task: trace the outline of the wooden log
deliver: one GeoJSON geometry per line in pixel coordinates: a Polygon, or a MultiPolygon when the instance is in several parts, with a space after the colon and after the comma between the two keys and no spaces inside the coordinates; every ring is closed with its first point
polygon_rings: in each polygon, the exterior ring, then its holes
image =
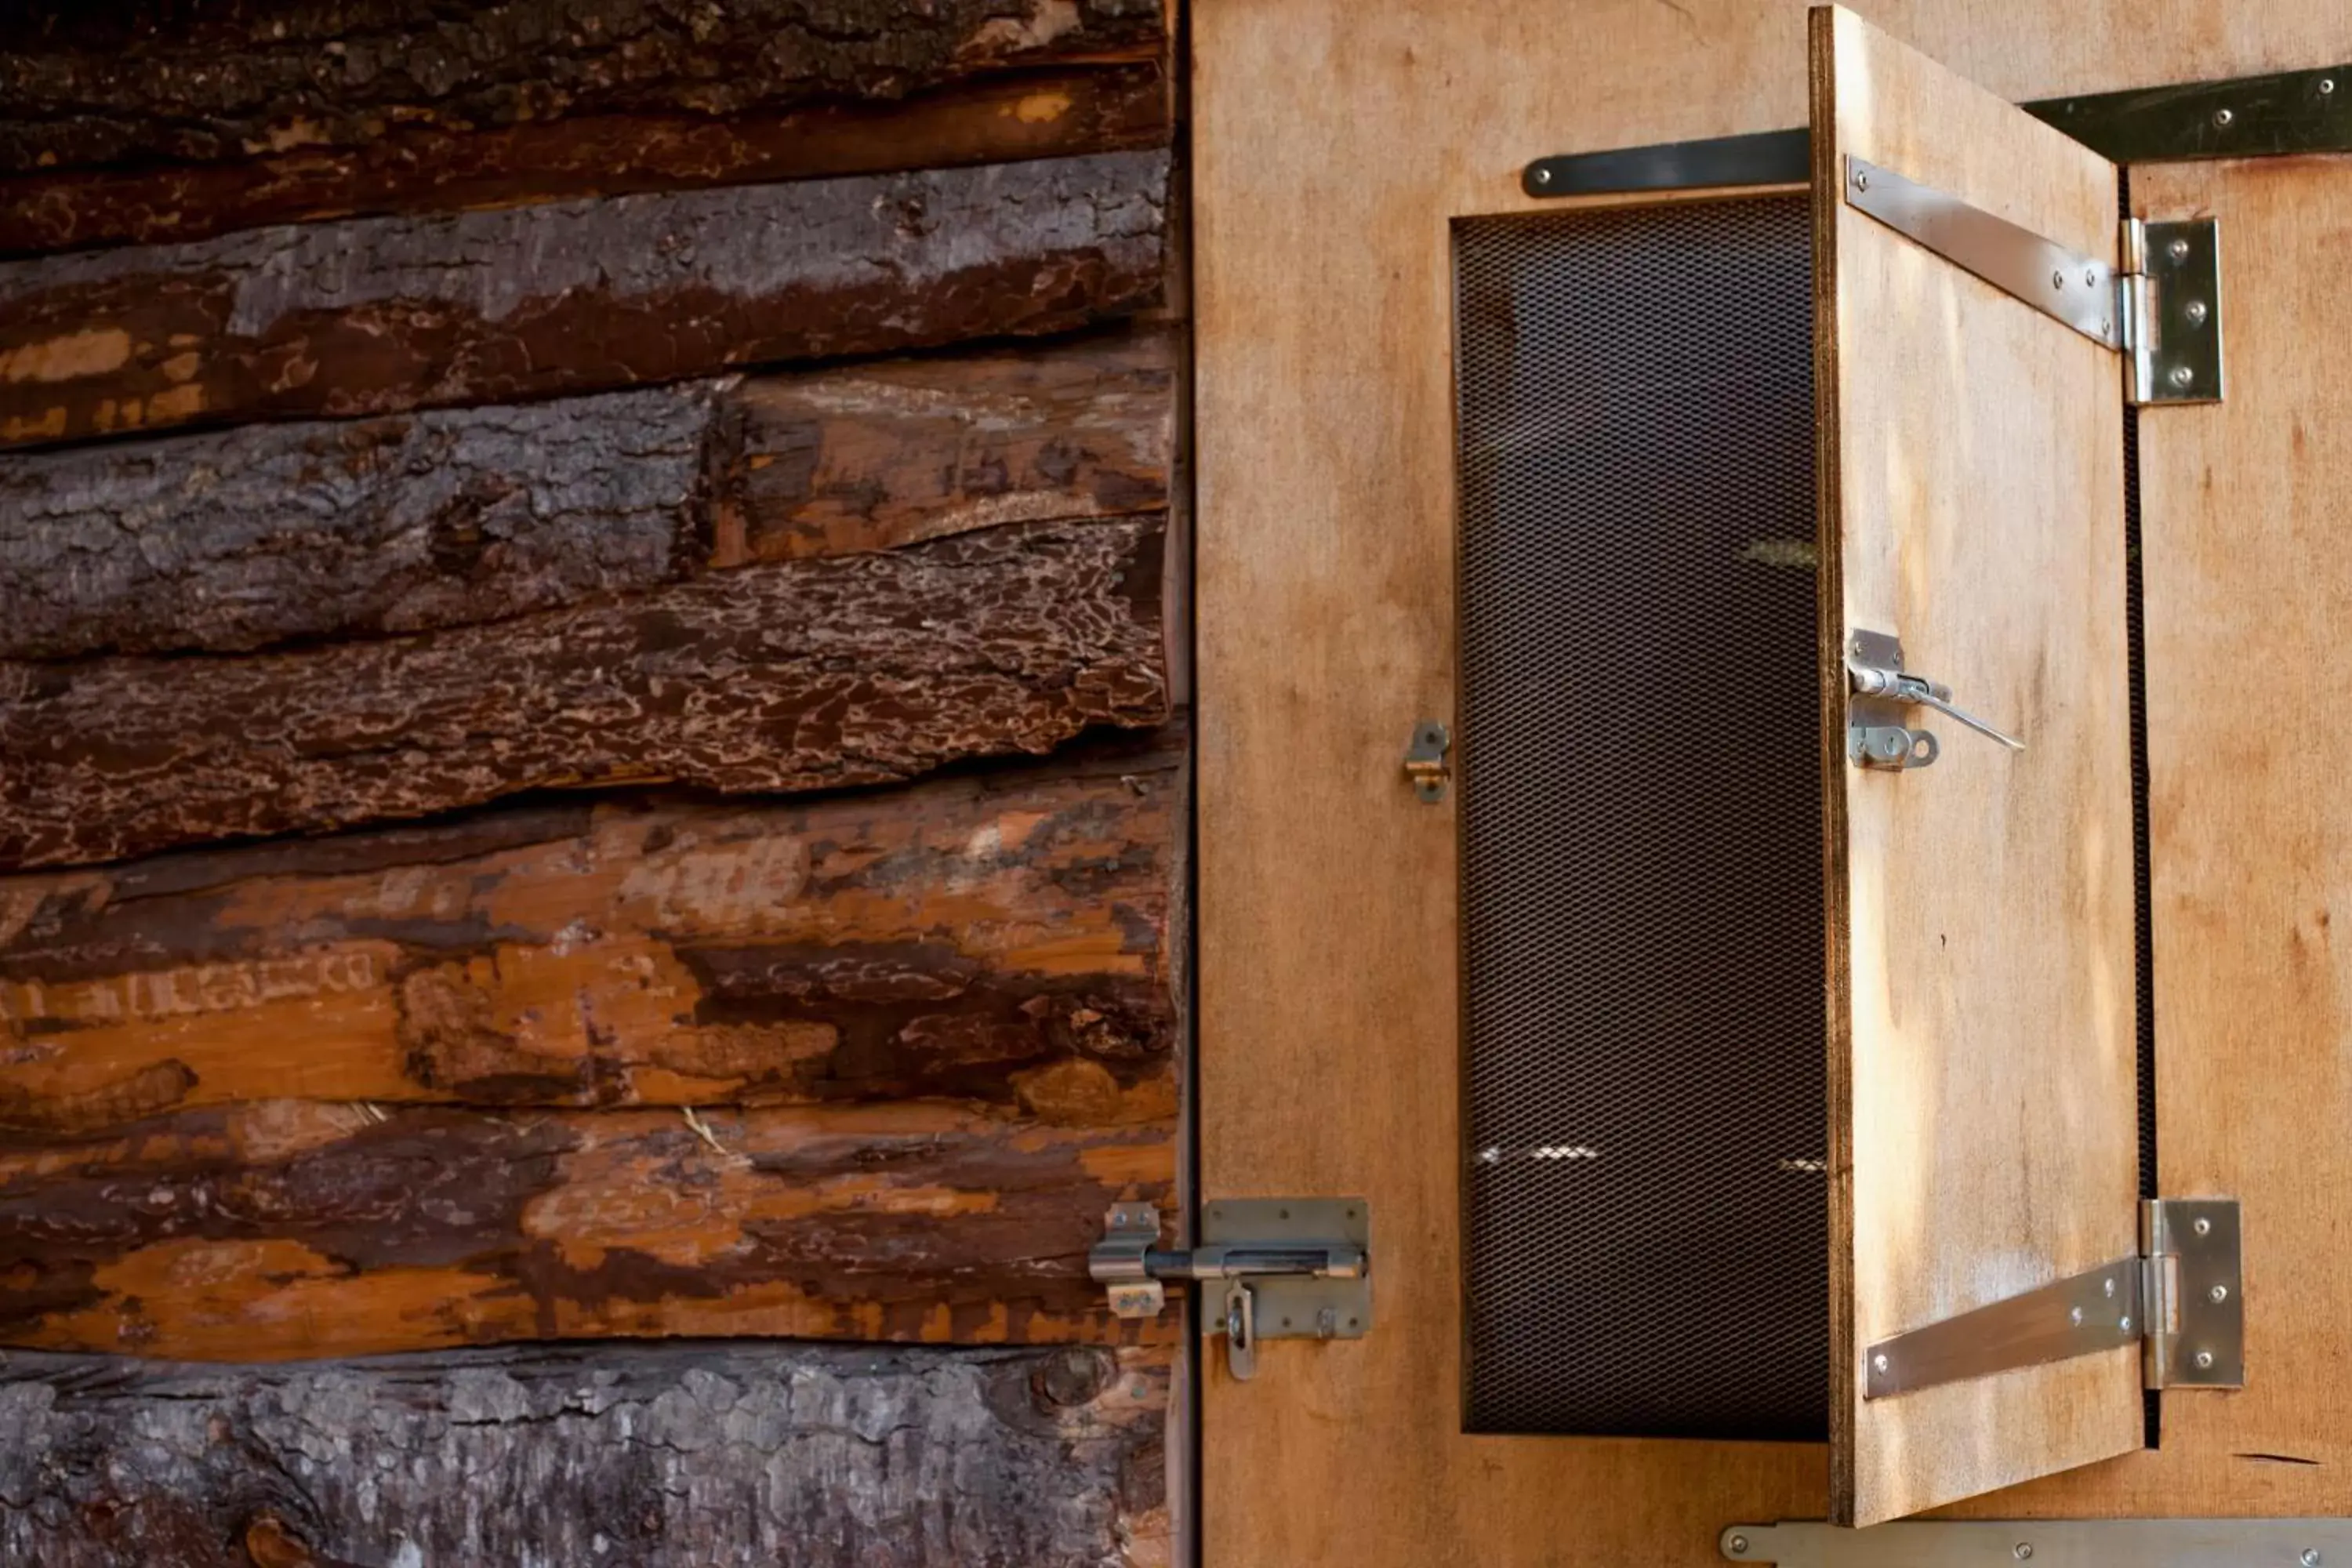
{"type": "Polygon", "coordinates": [[[987,1563],[1034,1568],[1165,1568],[1169,1554],[1164,1436],[1168,1353],[1156,1348],[936,1350],[699,1342],[470,1351],[283,1367],[177,1365],[33,1353],[10,1354],[0,1374],[0,1560],[50,1568],[331,1568],[331,1564],[623,1564],[629,1568],[702,1568],[718,1563],[857,1563],[863,1568],[959,1568],[987,1563]]]}
{"type": "Polygon", "coordinates": [[[882,353],[992,335],[1058,331],[1141,310],[1162,292],[1167,153],[1150,150],[896,174],[552,203],[509,209],[274,226],[184,245],[129,247],[0,263],[0,444],[26,444],[186,424],[322,415],[347,416],[630,386],[779,360],[882,353]]]}
{"type": "Polygon", "coordinates": [[[281,1097],[338,1102],[571,1106],[842,1103],[930,1095],[988,1102],[1050,1124],[1108,1127],[1174,1117],[1177,1022],[1168,954],[1182,819],[1180,733],[1084,744],[1046,763],[806,803],[736,805],[642,798],[498,809],[440,824],[177,855],[100,870],[0,879],[0,1131],[20,1149],[194,1108],[281,1097]]]}
{"type": "Polygon", "coordinates": [[[129,163],[232,161],[287,148],[364,148],[415,125],[464,129],[560,121],[584,115],[677,112],[719,120],[842,98],[886,99],[1004,68],[1096,58],[1151,59],[1166,49],[1160,0],[747,0],[688,8],[653,0],[512,0],[460,8],[418,0],[312,0],[299,6],[249,0],[184,7],[128,0],[16,0],[0,14],[0,167],[11,171],[129,163]]]}
{"type": "Polygon", "coordinates": [[[0,658],[58,658],[114,652],[243,651],[287,641],[378,636],[479,623],[575,603],[595,593],[672,583],[711,566],[882,549],[1010,521],[1134,515],[1168,505],[1175,345],[1165,331],[1144,331],[945,358],[870,363],[753,380],[694,383],[536,404],[241,428],[0,457],[0,658]]]}
{"type": "Polygon", "coordinates": [[[244,228],[368,214],[440,211],[633,193],[966,165],[1166,145],[1173,135],[1169,94],[1160,65],[1094,66],[991,77],[886,104],[831,103],[780,113],[714,119],[691,113],[605,115],[456,132],[438,125],[397,124],[358,147],[304,147],[234,162],[77,169],[0,180],[0,254],[198,240],[244,228]]]}
{"type": "Polygon", "coordinates": [[[314,831],[474,805],[530,789],[672,780],[724,792],[810,789],[904,780],[960,759],[1047,751],[1095,724],[1150,728],[1167,717],[1159,519],[1011,525],[871,555],[746,567],[635,595],[455,630],[245,657],[0,664],[0,864],[22,867],[118,858],[220,837],[314,831]]]}
{"type": "Polygon", "coordinates": [[[1174,1178],[1173,1122],[1105,1129],[1057,1128],[938,1101],[859,1107],[526,1112],[263,1102],[178,1113],[81,1143],[0,1150],[0,1342],[37,1348],[241,1361],[272,1361],[530,1340],[713,1334],[972,1343],[1137,1341],[1172,1332],[1164,1321],[1115,1319],[1086,1265],[1108,1205],[1123,1198],[1165,1199],[1174,1178]]]}

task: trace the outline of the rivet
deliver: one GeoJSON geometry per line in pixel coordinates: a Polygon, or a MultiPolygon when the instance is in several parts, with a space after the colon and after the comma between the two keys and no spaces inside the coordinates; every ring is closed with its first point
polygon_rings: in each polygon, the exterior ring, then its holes
{"type": "Polygon", "coordinates": [[[1886,1355],[1881,1353],[1874,1356],[1873,1361],[1874,1369],[1883,1375],[1889,1370],[1889,1361],[1886,1355]]]}
{"type": "Polygon", "coordinates": [[[2030,1560],[2033,1554],[2033,1549],[2029,1542],[2020,1542],[2013,1548],[2013,1556],[2020,1561],[2030,1560]]]}
{"type": "Polygon", "coordinates": [[[2063,289],[2064,282],[2063,271],[2053,270],[2052,280],[2053,289],[2063,289]]]}
{"type": "Polygon", "coordinates": [[[1727,1543],[1731,1554],[1743,1554],[1748,1550],[1749,1542],[1744,1535],[1733,1534],[1727,1543]]]}
{"type": "Polygon", "coordinates": [[[2168,246],[2168,253],[2175,261],[2185,259],[2189,253],[2189,242],[2184,238],[2174,238],[2168,246]]]}
{"type": "Polygon", "coordinates": [[[2191,300],[2184,307],[2184,314],[2192,324],[2202,324],[2207,319],[2209,313],[2207,305],[2202,300],[2191,300]]]}
{"type": "Polygon", "coordinates": [[[1550,170],[1547,167],[1539,166],[1534,171],[1533,179],[1538,185],[1546,185],[1549,184],[1551,177],[1550,170]]]}
{"type": "Polygon", "coordinates": [[[2187,363],[2174,366],[2169,374],[2169,379],[2174,386],[2186,387],[2193,381],[2193,370],[2187,363]]]}
{"type": "MultiPolygon", "coordinates": [[[[2211,1225],[2210,1218],[2200,1216],[2193,1221],[2192,1229],[2195,1235],[2201,1237],[2210,1234],[2211,1225]]],[[[2176,379],[2180,378],[2180,373],[2176,370],[2176,379]]]]}
{"type": "Polygon", "coordinates": [[[2069,1321],[2071,1325],[2078,1327],[2084,1322],[2084,1317],[2083,1310],[2079,1306],[2069,1309],[2069,1321]]]}
{"type": "Polygon", "coordinates": [[[2210,1369],[2215,1361],[2212,1352],[2209,1351],[2198,1351],[2193,1359],[2196,1365],[2200,1370],[2210,1369]]]}
{"type": "Polygon", "coordinates": [[[2212,117],[2212,122],[2218,128],[2226,128],[2234,122],[2234,112],[2226,107],[2216,110],[2212,117]]]}
{"type": "Polygon", "coordinates": [[[2216,1284],[2209,1290],[2209,1300],[2219,1305],[2226,1300],[2229,1294],[2228,1287],[2223,1284],[2216,1284]]]}

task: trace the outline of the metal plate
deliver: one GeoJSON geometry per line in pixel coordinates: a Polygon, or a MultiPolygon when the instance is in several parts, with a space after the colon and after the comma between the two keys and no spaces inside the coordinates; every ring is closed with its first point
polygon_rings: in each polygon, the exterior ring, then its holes
{"type": "MultiPolygon", "coordinates": [[[[1331,1199],[1217,1199],[1204,1205],[1200,1217],[1201,1244],[1351,1242],[1370,1252],[1370,1205],[1361,1198],[1331,1199]]],[[[1357,1339],[1370,1331],[1374,1317],[1370,1268],[1363,1278],[1349,1279],[1254,1275],[1245,1281],[1255,1295],[1255,1325],[1259,1342],[1278,1339],[1357,1339]]]]}
{"type": "Polygon", "coordinates": [[[1718,1537],[1723,1557],[1738,1563],[1774,1563],[1782,1568],[2325,1568],[2352,1563],[2352,1521],[2341,1520],[2178,1520],[1895,1521],[1860,1531],[1814,1521],[1729,1526],[1718,1537]]]}
{"type": "Polygon", "coordinates": [[[2144,404],[2211,403],[2223,396],[2222,310],[2216,219],[2145,223],[2144,287],[2148,296],[2143,317],[2148,328],[2134,355],[2134,401],[2144,404]]]}
{"type": "Polygon", "coordinates": [[[1803,184],[1810,179],[1809,131],[1795,129],[1542,158],[1523,169],[1523,188],[1529,195],[1547,196],[1767,184],[1803,184]]]}
{"type": "Polygon", "coordinates": [[[1461,825],[1466,1138],[1467,1423],[1473,1431],[1812,1440],[1827,1436],[1829,1358],[1827,1152],[1810,201],[1797,195],[1465,221],[1455,225],[1461,680],[1456,764],[1461,825]],[[1700,711],[1661,693],[1697,668],[1718,696],[1700,711]]]}
{"type": "Polygon", "coordinates": [[[1864,1353],[1864,1398],[1873,1399],[2139,1343],[2143,1329],[2139,1258],[2118,1261],[1873,1344],[1864,1353]]]}
{"type": "Polygon", "coordinates": [[[2159,1199],[2143,1205],[2143,1248],[2153,1258],[2173,1258],[2171,1289],[2175,1320],[2150,1351],[2158,1363],[2149,1369],[2153,1384],[2166,1388],[2242,1386],[2245,1381],[2241,1211],[2235,1199],[2159,1199]]]}
{"type": "Polygon", "coordinates": [[[1847,203],[2013,297],[2108,348],[2121,349],[2125,343],[2116,269],[2109,262],[2079,253],[1943,192],[1850,154],[1843,186],[1847,203]]]}

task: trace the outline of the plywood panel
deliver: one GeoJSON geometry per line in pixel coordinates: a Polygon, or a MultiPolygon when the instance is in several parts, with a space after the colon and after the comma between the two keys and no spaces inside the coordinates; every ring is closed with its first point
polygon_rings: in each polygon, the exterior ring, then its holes
{"type": "Polygon", "coordinates": [[[1843,200],[1848,157],[1866,159],[2095,258],[2115,258],[2116,171],[2105,161],[1839,7],[1812,12],[1817,393],[1821,410],[1823,748],[1829,924],[1832,1518],[1867,1524],[2138,1447],[2142,1434],[2137,1355],[2127,1348],[1869,1401],[1861,1393],[1867,1346],[2131,1255],[2137,1198],[2133,877],[2120,368],[2116,353],[1989,285],[1843,200]],[[2026,739],[2016,753],[1924,710],[1913,719],[1943,741],[1934,766],[1900,772],[1855,770],[1843,757],[1847,643],[1869,631],[1901,636],[1906,668],[1953,684],[1961,702],[2026,739]]]}
{"type": "MultiPolygon", "coordinates": [[[[1202,1192],[1210,1195],[1363,1192],[1374,1206],[1380,1328],[1358,1342],[1268,1345],[1252,1384],[1205,1372],[1203,1542],[1209,1568],[1292,1563],[1516,1565],[1713,1563],[1716,1530],[1730,1518],[1822,1515],[1828,1470],[1823,1447],[1465,1436],[1461,1431],[1454,868],[1453,809],[1419,805],[1397,767],[1411,721],[1453,710],[1450,217],[1536,208],[1516,182],[1529,156],[1793,125],[1806,115],[1802,6],[1741,0],[1599,0],[1572,11],[1528,0],[1469,6],[1428,0],[1196,0],[1193,16],[1200,585],[1202,1192]]],[[[1915,1],[1864,10],[1945,65],[2011,100],[2305,66],[2340,57],[2344,34],[2333,0],[2216,7],[2195,1],[1989,10],[1915,1]]],[[[2049,1484],[2002,1507],[2111,1512],[2049,1484]]]]}

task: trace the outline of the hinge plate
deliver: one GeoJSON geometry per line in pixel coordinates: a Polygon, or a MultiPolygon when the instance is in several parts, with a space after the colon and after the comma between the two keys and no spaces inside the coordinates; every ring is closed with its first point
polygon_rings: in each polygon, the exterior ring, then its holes
{"type": "Polygon", "coordinates": [[[1727,1526],[1717,1541],[1724,1559],[1739,1563],[1770,1563],[1781,1568],[2242,1568],[2261,1564],[2312,1568],[2352,1563],[2352,1519],[2159,1519],[2156,1520],[1900,1521],[1859,1531],[1813,1521],[1727,1526]]]}
{"type": "Polygon", "coordinates": [[[2219,402],[2224,392],[2218,222],[2211,218],[2184,221],[2126,220],[2124,296],[2128,320],[2127,374],[2130,400],[2139,405],[2219,402]]]}
{"type": "Polygon", "coordinates": [[[2147,1200],[2141,1207],[2141,1256],[2120,1259],[1871,1344],[1864,1352],[1864,1398],[1888,1398],[1920,1389],[2136,1344],[2141,1346],[2143,1382],[2147,1388],[2236,1387],[2244,1384],[2239,1204],[2233,1198],[2147,1200]]]}

